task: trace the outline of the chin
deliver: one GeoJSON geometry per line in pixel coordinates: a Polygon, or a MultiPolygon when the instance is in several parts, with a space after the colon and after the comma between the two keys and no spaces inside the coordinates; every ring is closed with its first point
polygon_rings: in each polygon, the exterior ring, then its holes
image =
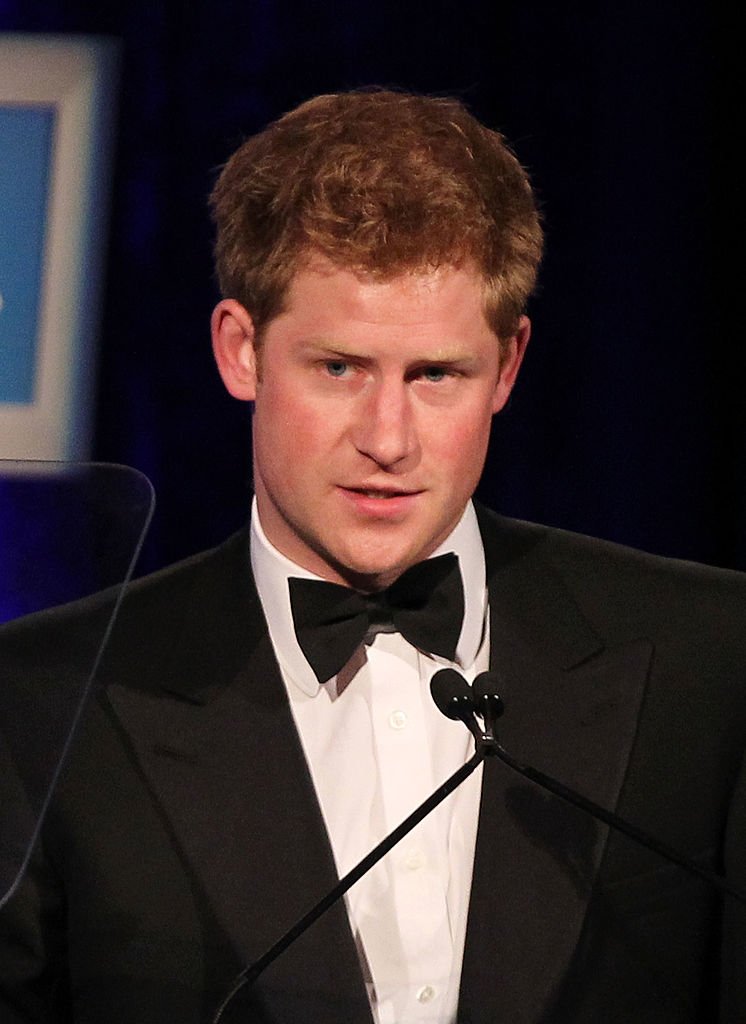
{"type": "Polygon", "coordinates": [[[351,585],[356,589],[365,590],[381,589],[389,585],[411,566],[426,556],[404,556],[383,561],[380,557],[367,560],[358,558],[352,559],[344,559],[337,564],[339,574],[351,585]]]}

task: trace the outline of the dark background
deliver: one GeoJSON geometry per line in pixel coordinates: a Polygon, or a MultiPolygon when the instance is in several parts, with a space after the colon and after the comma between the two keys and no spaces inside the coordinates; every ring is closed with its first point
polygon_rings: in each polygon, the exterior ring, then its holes
{"type": "Polygon", "coordinates": [[[547,254],[538,295],[530,308],[535,330],[520,383],[508,409],[497,421],[480,497],[507,514],[602,536],[661,553],[746,569],[746,473],[743,342],[735,311],[742,291],[740,250],[741,44],[712,3],[550,3],[429,0],[429,4],[272,0],[168,2],[164,0],[128,0],[111,9],[81,2],[0,0],[0,30],[104,33],[122,40],[122,76],[95,433],[95,458],[132,464],[153,479],[159,504],[140,570],[149,569],[220,540],[246,518],[250,485],[249,410],[226,396],[211,360],[208,319],[217,294],[211,271],[211,231],[204,203],[218,167],[243,138],[311,94],[375,83],[460,96],[480,119],[506,133],[534,180],[546,216],[547,254]]]}

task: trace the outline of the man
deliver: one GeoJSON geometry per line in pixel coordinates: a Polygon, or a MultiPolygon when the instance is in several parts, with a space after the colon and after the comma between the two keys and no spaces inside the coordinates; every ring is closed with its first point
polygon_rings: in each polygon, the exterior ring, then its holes
{"type": "MultiPolygon", "coordinates": [[[[3,1021],[208,1022],[241,966],[252,962],[471,753],[468,731],[440,715],[428,697],[428,681],[439,667],[454,667],[468,679],[490,666],[500,673],[506,710],[500,737],[514,754],[745,887],[742,760],[746,727],[744,581],[736,574],[679,564],[476,510],[470,500],[483,466],[491,418],[509,399],[530,336],[525,311],[540,256],[541,231],[527,178],[500,136],[479,125],[458,102],[381,91],[319,96],[243,145],[225,166],[212,196],[222,298],[211,320],[216,363],[231,395],[253,403],[255,501],[250,529],[222,547],[134,585],[126,600],[26,880],[1,916],[3,1021]],[[410,617],[411,607],[434,595],[436,608],[410,617]]],[[[744,907],[490,761],[287,951],[226,1012],[225,1020],[344,1024],[447,1024],[743,1021],[746,1012],[744,907]]],[[[11,631],[10,647],[48,664],[99,614],[101,601],[11,631]]]]}

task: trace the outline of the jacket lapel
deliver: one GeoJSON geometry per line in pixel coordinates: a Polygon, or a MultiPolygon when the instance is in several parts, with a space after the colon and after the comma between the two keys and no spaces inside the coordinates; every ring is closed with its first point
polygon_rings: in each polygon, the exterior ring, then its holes
{"type": "MultiPolygon", "coordinates": [[[[163,813],[188,873],[223,938],[223,950],[209,986],[224,991],[239,970],[256,960],[336,883],[337,876],[326,832],[248,568],[248,538],[244,534],[224,547],[194,576],[191,595],[184,587],[173,589],[179,607],[167,606],[169,646],[138,659],[142,674],[130,673],[137,685],[111,684],[106,695],[133,748],[134,755],[163,813]]],[[[336,1024],[370,1021],[366,995],[343,903],[337,904],[259,978],[251,994],[254,1015],[258,1001],[270,1019],[310,1024],[319,1020],[336,1024]]],[[[126,620],[117,628],[125,643],[128,632],[126,620]]],[[[108,678],[119,678],[109,666],[108,678]]]]}
{"type": "MultiPolygon", "coordinates": [[[[541,770],[609,810],[615,807],[632,746],[651,650],[646,639],[606,649],[582,615],[547,552],[546,532],[534,527],[506,526],[482,516],[490,598],[492,669],[497,672],[506,709],[498,730],[503,747],[514,757],[541,770]]],[[[513,1024],[542,1020],[576,947],[609,829],[528,781],[494,758],[485,765],[478,835],[461,990],[459,1022],[509,1021],[513,1024]]]]}

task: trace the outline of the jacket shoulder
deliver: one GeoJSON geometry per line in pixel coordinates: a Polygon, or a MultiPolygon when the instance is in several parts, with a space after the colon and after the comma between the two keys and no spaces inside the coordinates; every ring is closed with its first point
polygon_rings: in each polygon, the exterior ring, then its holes
{"type": "Polygon", "coordinates": [[[746,573],[652,554],[613,542],[538,524],[503,517],[480,507],[479,519],[488,560],[523,560],[535,573],[550,572],[558,575],[588,619],[604,631],[612,623],[631,635],[644,633],[653,628],[658,635],[695,628],[698,633],[746,635],[746,573]]]}
{"type": "Polygon", "coordinates": [[[131,678],[139,673],[143,679],[154,674],[167,655],[189,639],[195,649],[212,637],[219,638],[226,622],[251,610],[255,592],[252,585],[248,549],[248,531],[241,531],[216,548],[204,551],[119,587],[111,587],[82,599],[19,618],[0,627],[0,648],[4,664],[51,666],[59,673],[63,666],[79,675],[93,668],[103,647],[102,668],[117,663],[129,665],[131,678]]]}

